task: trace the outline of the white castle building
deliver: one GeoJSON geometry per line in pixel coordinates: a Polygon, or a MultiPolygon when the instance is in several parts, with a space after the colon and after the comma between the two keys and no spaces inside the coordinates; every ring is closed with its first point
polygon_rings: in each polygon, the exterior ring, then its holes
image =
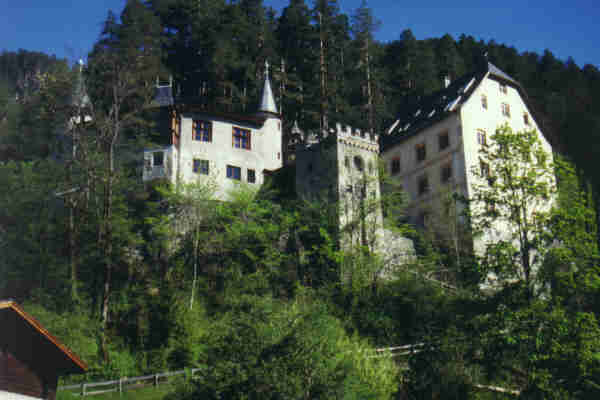
{"type": "MultiPolygon", "coordinates": [[[[421,225],[440,204],[440,197],[449,191],[472,197],[476,179],[472,170],[481,167],[480,149],[487,144],[498,127],[507,123],[514,131],[536,130],[546,152],[551,157],[552,149],[539,127],[529,100],[521,84],[488,62],[485,68],[451,82],[447,81],[444,89],[420,101],[411,108],[404,110],[384,135],[362,131],[339,125],[318,134],[303,132],[295,125],[291,136],[302,138],[295,146],[295,157],[289,157],[295,165],[295,184],[297,196],[308,199],[324,196],[338,204],[340,232],[347,231],[347,226],[364,215],[362,225],[354,227],[354,233],[343,240],[347,244],[365,244],[381,250],[389,245],[407,249],[413,247],[384,232],[381,212],[378,161],[381,156],[393,179],[397,181],[408,198],[407,214],[416,225],[421,225]]],[[[227,199],[228,192],[240,182],[258,186],[264,183],[265,175],[284,166],[283,141],[281,122],[271,88],[267,65],[261,103],[258,111],[250,116],[206,111],[189,104],[173,104],[172,85],[158,86],[156,103],[169,111],[171,139],[166,147],[145,150],[143,178],[146,182],[160,177],[173,183],[214,182],[217,188],[216,199],[227,199]]],[[[472,244],[480,253],[486,242],[498,237],[504,227],[497,227],[472,244]]]]}
{"type": "MultiPolygon", "coordinates": [[[[428,219],[436,218],[435,212],[441,205],[441,197],[448,192],[456,192],[473,199],[475,185],[480,183],[473,169],[490,169],[480,158],[480,150],[491,145],[490,138],[500,126],[507,124],[514,132],[535,130],[548,157],[552,160],[552,147],[544,136],[534,116],[535,112],[522,86],[512,78],[488,61],[485,68],[460,78],[453,82],[446,81],[446,87],[419,102],[409,109],[405,109],[389,129],[382,142],[382,156],[391,175],[402,187],[408,198],[407,213],[418,226],[426,225],[428,219]]],[[[508,226],[495,226],[473,242],[475,252],[482,254],[486,243],[499,238],[508,226]]],[[[545,206],[546,210],[551,206],[549,201],[545,206]]]]}
{"type": "Polygon", "coordinates": [[[172,82],[165,86],[157,85],[156,105],[169,109],[170,128],[171,136],[168,146],[144,150],[144,158],[143,181],[148,181],[160,178],[165,179],[173,183],[214,183],[216,190],[215,198],[226,199],[230,191],[241,181],[259,187],[264,181],[264,173],[283,167],[281,120],[277,110],[270,83],[267,63],[261,104],[258,111],[251,115],[239,115],[228,113],[210,112],[191,104],[174,104],[172,93],[172,82]]]}

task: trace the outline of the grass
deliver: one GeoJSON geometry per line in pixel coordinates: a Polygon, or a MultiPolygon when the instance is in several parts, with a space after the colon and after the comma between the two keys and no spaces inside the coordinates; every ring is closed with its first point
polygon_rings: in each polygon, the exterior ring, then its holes
{"type": "MultiPolygon", "coordinates": [[[[161,400],[166,396],[175,390],[175,386],[171,384],[164,384],[157,387],[149,387],[127,390],[120,394],[117,392],[87,396],[83,399],[92,400],[161,400]]],[[[59,391],[56,396],[56,400],[82,400],[82,397],[72,392],[66,392],[59,391]]]]}

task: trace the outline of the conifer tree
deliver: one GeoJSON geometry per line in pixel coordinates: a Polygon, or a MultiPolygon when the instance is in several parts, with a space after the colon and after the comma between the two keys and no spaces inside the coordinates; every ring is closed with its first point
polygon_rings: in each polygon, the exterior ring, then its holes
{"type": "Polygon", "coordinates": [[[109,13],[101,37],[89,57],[89,86],[92,103],[92,119],[97,137],[98,150],[103,158],[102,170],[99,174],[102,200],[100,204],[98,240],[102,249],[103,282],[101,312],[102,330],[102,349],[105,361],[108,361],[107,331],[114,270],[117,264],[116,241],[115,233],[119,231],[115,217],[115,205],[118,174],[117,167],[117,145],[124,137],[126,130],[139,122],[138,117],[142,110],[150,104],[154,93],[152,83],[160,71],[160,55],[161,49],[160,24],[156,17],[138,0],[129,0],[121,15],[119,23],[114,13],[109,13]]]}

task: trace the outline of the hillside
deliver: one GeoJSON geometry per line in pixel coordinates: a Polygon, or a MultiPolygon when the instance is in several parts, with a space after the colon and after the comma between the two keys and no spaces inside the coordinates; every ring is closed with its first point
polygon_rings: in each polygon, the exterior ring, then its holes
{"type": "Polygon", "coordinates": [[[119,17],[110,15],[83,71],[42,54],[25,52],[0,54],[0,290],[0,298],[13,297],[92,366],[86,376],[67,377],[63,383],[100,380],[191,367],[202,369],[196,380],[178,385],[170,398],[275,398],[473,399],[511,397],[493,387],[519,392],[522,398],[590,399],[600,395],[600,285],[598,221],[600,178],[594,165],[600,146],[600,118],[594,105],[600,103],[600,70],[557,59],[551,54],[518,53],[515,48],[466,36],[416,40],[408,28],[398,40],[383,44],[372,39],[375,26],[367,6],[350,16],[340,12],[337,0],[317,0],[311,9],[303,0],[292,0],[279,18],[258,0],[222,1],[170,0],[130,1],[119,17]],[[158,130],[150,105],[157,75],[164,82],[172,74],[176,96],[208,110],[238,113],[254,111],[266,59],[273,65],[272,84],[286,133],[295,121],[306,131],[338,121],[382,133],[404,107],[442,87],[444,76],[454,80],[486,61],[485,57],[521,83],[543,118],[540,122],[556,151],[564,156],[552,171],[558,178],[557,208],[539,217],[533,231],[538,276],[531,282],[515,278],[522,262],[508,243],[498,243],[500,250],[487,259],[447,244],[434,230],[418,231],[402,222],[403,197],[397,192],[385,199],[386,226],[413,238],[418,255],[409,264],[393,265],[386,279],[381,279],[382,258],[364,248],[341,248],[335,214],[339,205],[327,200],[307,204],[292,195],[291,176],[276,174],[257,196],[242,185],[231,202],[210,202],[211,187],[198,185],[182,190],[163,184],[143,185],[138,150],[150,143],[164,143],[166,133],[158,130]],[[497,292],[481,292],[480,285],[491,270],[501,277],[497,292]],[[91,104],[73,103],[73,92],[85,86],[91,104]],[[374,349],[417,345],[395,356],[374,349]]]}

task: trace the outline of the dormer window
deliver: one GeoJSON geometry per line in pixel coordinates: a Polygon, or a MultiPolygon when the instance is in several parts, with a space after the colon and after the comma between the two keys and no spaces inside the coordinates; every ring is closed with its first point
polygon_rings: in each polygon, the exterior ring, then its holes
{"type": "Polygon", "coordinates": [[[501,107],[502,111],[502,115],[506,117],[510,117],[510,107],[508,103],[502,103],[501,107]]]}
{"type": "Polygon", "coordinates": [[[506,84],[502,83],[498,84],[500,85],[499,88],[500,88],[500,92],[504,94],[507,94],[507,88],[506,84]]]}
{"type": "Polygon", "coordinates": [[[482,108],[487,110],[488,106],[487,96],[486,95],[482,95],[481,98],[481,102],[482,108]]]}

